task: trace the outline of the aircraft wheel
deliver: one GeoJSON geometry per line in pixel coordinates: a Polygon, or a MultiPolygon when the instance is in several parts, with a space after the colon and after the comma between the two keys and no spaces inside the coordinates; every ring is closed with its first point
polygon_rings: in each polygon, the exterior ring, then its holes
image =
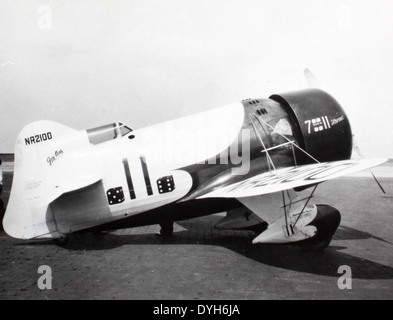
{"type": "Polygon", "coordinates": [[[160,223],[160,227],[161,227],[160,231],[160,235],[164,237],[169,237],[173,235],[173,229],[174,231],[173,222],[163,222],[165,223],[160,223]]]}
{"type": "Polygon", "coordinates": [[[266,222],[262,222],[262,223],[256,225],[245,229],[248,230],[249,230],[254,232],[259,235],[260,234],[268,228],[268,224],[266,222]]]}
{"type": "Polygon", "coordinates": [[[307,251],[322,251],[328,247],[331,241],[333,236],[339,225],[341,220],[341,216],[339,211],[333,207],[326,205],[317,205],[318,212],[315,218],[309,225],[314,225],[317,229],[317,234],[313,238],[299,242],[299,246],[303,249],[307,251]]]}
{"type": "Polygon", "coordinates": [[[91,233],[95,236],[103,236],[108,234],[108,231],[94,231],[91,233]]]}
{"type": "Polygon", "coordinates": [[[60,238],[54,239],[52,240],[56,245],[60,246],[63,246],[67,244],[69,242],[70,238],[71,237],[64,237],[60,238]]]}
{"type": "Polygon", "coordinates": [[[319,243],[309,244],[310,245],[304,244],[300,246],[302,250],[312,252],[321,252],[327,248],[329,246],[332,239],[332,237],[330,237],[330,238],[322,240],[319,243]]]}

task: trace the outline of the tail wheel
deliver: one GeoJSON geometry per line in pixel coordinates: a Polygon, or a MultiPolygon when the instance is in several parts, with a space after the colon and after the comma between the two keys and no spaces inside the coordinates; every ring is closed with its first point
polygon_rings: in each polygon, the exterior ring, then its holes
{"type": "Polygon", "coordinates": [[[171,221],[167,222],[164,222],[160,223],[160,227],[161,227],[160,231],[160,235],[164,237],[169,237],[173,235],[173,229],[174,231],[173,222],[171,221]]]}

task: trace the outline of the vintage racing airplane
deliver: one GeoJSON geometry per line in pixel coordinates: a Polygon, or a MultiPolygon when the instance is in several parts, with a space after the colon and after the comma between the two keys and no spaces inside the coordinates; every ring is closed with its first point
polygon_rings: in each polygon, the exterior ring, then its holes
{"type": "Polygon", "coordinates": [[[310,204],[317,186],[324,181],[376,166],[386,161],[385,159],[351,159],[353,142],[350,123],[343,109],[333,97],[318,88],[273,95],[266,99],[248,99],[241,102],[133,131],[120,122],[89,130],[75,130],[52,121],[39,121],[26,126],[18,136],[15,149],[15,167],[11,193],[3,224],[8,235],[21,239],[64,239],[77,232],[112,230],[160,223],[162,236],[170,236],[173,232],[173,222],[224,211],[228,214],[214,226],[220,229],[249,229],[258,233],[252,243],[292,243],[318,250],[326,248],[339,225],[341,218],[339,211],[331,206],[310,204]]]}

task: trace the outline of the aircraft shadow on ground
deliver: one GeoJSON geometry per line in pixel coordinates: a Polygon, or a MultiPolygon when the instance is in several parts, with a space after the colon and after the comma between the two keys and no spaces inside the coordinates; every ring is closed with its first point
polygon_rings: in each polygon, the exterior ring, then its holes
{"type": "MultiPolygon", "coordinates": [[[[84,234],[75,235],[68,244],[62,247],[67,250],[86,250],[90,251],[99,250],[108,250],[127,245],[174,245],[178,244],[185,245],[204,245],[221,246],[254,261],[279,268],[305,273],[325,276],[338,277],[338,268],[343,265],[349,265],[352,270],[352,277],[358,279],[393,279],[393,268],[359,257],[353,256],[343,252],[347,247],[335,246],[333,241],[329,247],[323,252],[310,252],[293,245],[254,245],[250,243],[256,234],[250,231],[222,231],[214,230],[213,226],[221,218],[216,216],[207,216],[176,223],[183,228],[171,237],[161,237],[157,233],[137,234],[120,234],[110,233],[102,235],[84,234]]],[[[367,233],[349,227],[341,226],[336,233],[333,240],[352,240],[376,239],[387,245],[392,245],[390,242],[367,233]]],[[[21,243],[21,245],[54,245],[50,240],[45,242],[21,243]]]]}

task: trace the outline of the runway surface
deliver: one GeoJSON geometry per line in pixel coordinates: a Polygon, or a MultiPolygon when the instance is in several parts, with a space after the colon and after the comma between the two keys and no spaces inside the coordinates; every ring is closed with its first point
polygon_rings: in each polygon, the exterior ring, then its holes
{"type": "MultiPolygon", "coordinates": [[[[342,222],[328,249],[321,253],[305,252],[293,246],[263,245],[252,245],[251,241],[256,234],[249,232],[216,231],[213,227],[221,215],[213,215],[176,223],[174,236],[166,240],[157,235],[159,226],[150,226],[118,231],[104,235],[85,234],[76,236],[63,248],[48,241],[38,242],[15,240],[0,231],[0,299],[190,299],[194,300],[211,299],[393,299],[393,165],[389,163],[375,170],[381,176],[380,180],[387,193],[383,195],[369,173],[339,179],[324,183],[319,187],[314,202],[333,205],[342,212],[342,222]],[[50,266],[52,273],[52,289],[40,290],[36,284],[40,276],[37,269],[42,265],[50,266]],[[352,273],[352,289],[339,289],[338,284],[339,277],[338,268],[343,265],[350,266],[352,273]]],[[[2,167],[4,171],[4,191],[2,198],[7,201],[11,184],[13,164],[5,162],[2,167]]]]}

